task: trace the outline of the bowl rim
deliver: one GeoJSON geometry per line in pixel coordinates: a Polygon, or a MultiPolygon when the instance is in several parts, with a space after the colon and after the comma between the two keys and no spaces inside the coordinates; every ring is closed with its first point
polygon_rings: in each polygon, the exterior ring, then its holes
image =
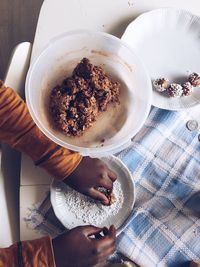
{"type": "Polygon", "coordinates": [[[150,77],[146,68],[141,60],[129,45],[119,38],[111,34],[103,32],[92,30],[78,29],[80,30],[74,30],[66,32],[56,36],[50,40],[48,44],[44,47],[40,54],[35,58],[31,64],[27,74],[25,85],[25,94],[27,106],[31,116],[39,129],[51,140],[61,146],[66,148],[80,153],[83,155],[100,155],[100,154],[104,155],[117,152],[122,150],[121,147],[125,148],[130,145],[131,140],[140,130],[144,124],[149,114],[151,108],[152,100],[152,86],[150,77]],[[85,147],[81,146],[73,145],[62,140],[48,130],[43,124],[39,118],[35,115],[35,111],[31,102],[30,98],[31,84],[30,85],[32,74],[36,67],[39,63],[41,59],[46,53],[54,44],[60,40],[69,36],[75,35],[79,35],[81,34],[86,34],[90,36],[92,35],[96,35],[108,38],[118,42],[127,49],[128,49],[131,54],[133,54],[143,71],[147,86],[148,98],[146,98],[146,105],[143,114],[144,114],[143,119],[141,119],[139,124],[137,128],[132,129],[132,131],[125,137],[121,141],[114,144],[107,145],[100,147],[85,147]]]}

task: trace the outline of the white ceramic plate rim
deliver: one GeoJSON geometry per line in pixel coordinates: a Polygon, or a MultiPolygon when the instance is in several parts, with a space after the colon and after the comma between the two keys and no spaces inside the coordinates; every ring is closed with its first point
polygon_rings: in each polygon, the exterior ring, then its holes
{"type": "MultiPolygon", "coordinates": [[[[126,228],[130,221],[134,212],[135,198],[136,198],[135,193],[135,185],[134,180],[131,173],[125,164],[118,158],[114,156],[110,156],[106,158],[110,158],[116,162],[120,163],[124,170],[127,174],[127,177],[129,177],[132,185],[132,189],[130,193],[131,194],[132,192],[133,196],[133,200],[132,205],[128,208],[130,208],[130,212],[128,216],[124,220],[122,225],[117,229],[116,234],[117,236],[126,228]]],[[[66,227],[67,227],[66,222],[65,220],[65,225],[63,224],[62,220],[63,216],[59,209],[57,208],[56,203],[56,199],[55,201],[56,196],[55,195],[56,193],[54,189],[54,184],[58,181],[54,180],[53,180],[50,187],[50,199],[52,206],[54,212],[58,220],[66,227]]],[[[63,219],[64,220],[66,219],[63,219]]]]}
{"type": "MultiPolygon", "coordinates": [[[[161,8],[155,9],[151,11],[146,12],[140,15],[128,25],[123,34],[121,38],[123,41],[130,45],[127,41],[126,38],[127,35],[131,34],[132,29],[134,29],[134,27],[138,27],[138,24],[140,24],[142,20],[148,17],[149,17],[150,20],[153,16],[156,16],[160,14],[160,13],[164,11],[171,12],[175,12],[179,13],[188,14],[192,19],[193,17],[196,21],[200,21],[200,17],[186,10],[182,9],[175,8],[171,7],[164,7],[166,8],[161,8]]],[[[189,109],[196,106],[200,106],[200,103],[191,104],[190,106],[186,107],[180,105],[175,107],[168,104],[164,105],[161,104],[157,101],[153,97],[156,92],[153,90],[152,89],[153,94],[152,95],[152,105],[161,109],[176,111],[182,110],[189,109]]]]}

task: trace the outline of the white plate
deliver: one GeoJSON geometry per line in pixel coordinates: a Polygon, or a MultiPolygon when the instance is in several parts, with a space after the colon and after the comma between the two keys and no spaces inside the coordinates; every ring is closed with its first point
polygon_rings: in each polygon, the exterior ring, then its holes
{"type": "MultiPolygon", "coordinates": [[[[181,82],[185,81],[191,72],[200,72],[200,18],[186,11],[172,8],[164,8],[145,13],[137,18],[136,20],[130,23],[122,37],[122,40],[129,44],[141,58],[148,70],[152,80],[161,77],[166,77],[172,82],[181,82]]],[[[157,107],[170,110],[178,110],[192,107],[200,104],[200,88],[195,88],[192,96],[177,98],[170,98],[153,90],[153,100],[152,104],[157,107]]]]}
{"type": "MultiPolygon", "coordinates": [[[[108,219],[98,225],[100,227],[105,226],[109,227],[110,225],[114,224],[117,230],[117,235],[121,233],[121,232],[126,226],[132,213],[135,200],[135,188],[132,176],[128,169],[122,162],[122,161],[113,156],[107,157],[102,159],[109,167],[111,169],[116,172],[124,195],[124,200],[122,206],[117,214],[108,218],[108,219]]],[[[63,182],[61,182],[54,180],[51,186],[51,202],[55,213],[57,217],[64,226],[68,229],[81,225],[85,225],[82,219],[77,219],[74,215],[69,209],[66,200],[65,192],[66,186],[63,182]]]]}

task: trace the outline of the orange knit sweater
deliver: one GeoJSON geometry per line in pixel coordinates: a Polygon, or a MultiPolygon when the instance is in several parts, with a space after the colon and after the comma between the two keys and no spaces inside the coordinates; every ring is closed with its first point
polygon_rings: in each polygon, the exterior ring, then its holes
{"type": "MultiPolygon", "coordinates": [[[[77,166],[81,160],[81,156],[77,153],[61,147],[48,139],[37,127],[33,121],[24,102],[12,89],[7,87],[0,80],[0,142],[6,143],[16,149],[29,155],[36,164],[45,169],[54,177],[58,179],[63,179],[69,175],[77,166]]],[[[4,249],[0,249],[0,267],[30,267],[28,266],[37,267],[55,267],[51,241],[49,237],[45,237],[40,239],[31,241],[25,241],[21,243],[15,244],[8,248],[4,249]]]]}

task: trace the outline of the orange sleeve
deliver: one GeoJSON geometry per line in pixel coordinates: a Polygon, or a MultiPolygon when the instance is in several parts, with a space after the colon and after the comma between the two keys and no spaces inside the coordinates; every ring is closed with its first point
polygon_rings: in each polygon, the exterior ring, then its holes
{"type": "Polygon", "coordinates": [[[31,241],[28,241],[20,242],[11,246],[8,248],[3,248],[5,249],[0,248],[0,267],[31,267],[29,266],[36,267],[56,267],[53,252],[52,245],[51,241],[49,237],[45,237],[31,241]]]}
{"type": "Polygon", "coordinates": [[[73,152],[67,149],[61,147],[57,145],[46,137],[38,128],[33,121],[24,102],[12,89],[7,87],[0,81],[0,141],[6,143],[15,149],[25,153],[31,157],[35,163],[37,165],[44,168],[53,176],[58,179],[63,179],[72,173],[77,166],[80,162],[82,158],[79,153],[73,152]]]}

